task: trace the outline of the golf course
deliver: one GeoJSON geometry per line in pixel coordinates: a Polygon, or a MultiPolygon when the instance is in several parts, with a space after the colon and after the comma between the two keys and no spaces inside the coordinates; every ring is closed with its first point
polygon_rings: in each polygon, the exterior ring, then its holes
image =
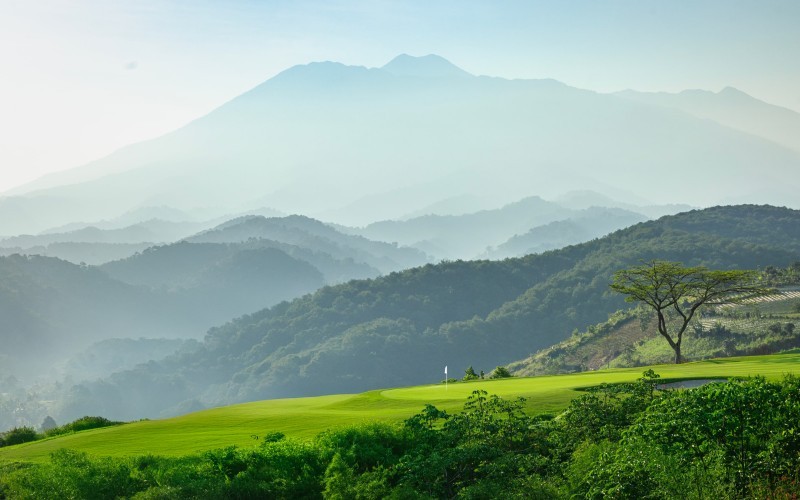
{"type": "Polygon", "coordinates": [[[0,461],[41,462],[47,460],[51,453],[63,448],[86,452],[98,456],[121,457],[148,455],[176,457],[229,446],[253,447],[268,433],[280,432],[291,438],[309,439],[328,429],[371,421],[399,422],[421,411],[427,403],[452,413],[460,410],[468,396],[477,389],[506,398],[525,397],[527,411],[532,414],[558,413],[585,388],[599,385],[634,381],[650,367],[665,380],[675,380],[763,376],[769,380],[780,379],[784,374],[797,373],[800,368],[800,353],[718,359],[673,365],[604,370],[564,375],[501,379],[427,385],[371,391],[359,394],[345,394],[259,401],[209,409],[169,419],[139,421],[116,426],[73,433],[0,449],[0,461]]]}

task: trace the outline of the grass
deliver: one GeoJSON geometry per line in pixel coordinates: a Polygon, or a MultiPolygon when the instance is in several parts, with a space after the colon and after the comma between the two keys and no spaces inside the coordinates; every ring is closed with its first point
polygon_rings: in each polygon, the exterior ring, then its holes
{"type": "MultiPolygon", "coordinates": [[[[360,394],[269,400],[210,409],[170,419],[136,422],[114,427],[91,430],[0,449],[0,461],[44,461],[52,451],[62,448],[70,448],[102,456],[124,456],[147,455],[180,456],[232,445],[253,446],[259,442],[252,436],[263,436],[268,432],[279,431],[296,438],[309,438],[329,428],[367,421],[401,421],[418,412],[428,403],[452,412],[459,410],[472,391],[479,389],[504,397],[524,396],[532,413],[554,413],[564,409],[571,399],[579,395],[578,389],[599,384],[632,381],[640,377],[646,367],[603,370],[574,374],[478,381],[443,385],[431,385],[372,391],[360,394]]],[[[674,365],[659,365],[651,367],[664,378],[697,378],[763,376],[774,379],[786,374],[800,372],[800,353],[778,355],[727,358],[674,365]]]]}

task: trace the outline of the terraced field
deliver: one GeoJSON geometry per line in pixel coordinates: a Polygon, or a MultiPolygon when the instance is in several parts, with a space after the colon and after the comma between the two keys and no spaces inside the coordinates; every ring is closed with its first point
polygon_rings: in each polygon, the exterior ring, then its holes
{"type": "MultiPolygon", "coordinates": [[[[416,413],[429,403],[452,412],[460,409],[469,394],[478,388],[503,397],[526,396],[528,409],[533,413],[553,413],[564,409],[571,399],[578,395],[580,388],[607,383],[634,381],[646,368],[636,368],[603,370],[576,374],[480,381],[442,385],[431,385],[371,391],[366,393],[263,401],[210,409],[170,419],[136,422],[114,427],[92,430],[0,449],[0,460],[43,461],[52,451],[62,448],[76,449],[103,456],[129,456],[150,454],[169,456],[179,456],[232,445],[253,446],[268,432],[279,431],[296,438],[309,438],[329,428],[373,420],[398,422],[416,413]]],[[[800,372],[800,353],[730,358],[675,365],[661,365],[651,367],[664,378],[683,379],[763,375],[768,378],[780,378],[783,374],[800,372]]]]}

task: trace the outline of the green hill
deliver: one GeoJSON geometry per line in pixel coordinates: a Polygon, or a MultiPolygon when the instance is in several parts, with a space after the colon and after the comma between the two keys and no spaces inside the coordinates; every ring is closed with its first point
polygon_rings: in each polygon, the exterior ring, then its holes
{"type": "MultiPolygon", "coordinates": [[[[632,367],[671,362],[674,358],[674,352],[657,332],[654,315],[645,306],[614,312],[607,321],[591,326],[582,332],[574,332],[568,339],[548,347],[522,360],[511,363],[507,366],[515,375],[528,376],[574,372],[612,367],[632,367]]],[[[794,326],[800,323],[800,313],[796,309],[800,301],[800,292],[795,288],[785,288],[755,303],[707,310],[694,322],[685,339],[683,354],[690,360],[775,353],[785,350],[800,347],[800,330],[794,326]]]]}
{"type": "Polygon", "coordinates": [[[786,266],[800,257],[800,211],[766,206],[732,206],[693,211],[640,224],[587,243],[537,255],[501,261],[448,262],[420,267],[370,280],[361,280],[324,288],[315,293],[240,318],[209,331],[201,348],[136,370],[119,373],[100,383],[77,386],[68,392],[60,411],[60,421],[91,413],[121,420],[182,413],[187,409],[263,399],[363,391],[381,387],[420,384],[439,376],[445,364],[460,369],[470,365],[487,371],[563,340],[572,332],[603,321],[625,303],[607,288],[614,271],[649,259],[664,259],[721,269],[786,266]],[[150,387],[163,389],[155,399],[150,387]]]}
{"type": "MultiPolygon", "coordinates": [[[[291,437],[310,438],[328,429],[371,421],[398,422],[418,412],[428,403],[449,412],[459,410],[471,392],[481,389],[502,397],[525,396],[527,412],[536,414],[561,412],[581,389],[607,383],[629,382],[640,378],[643,368],[606,370],[566,375],[459,382],[446,387],[440,384],[371,391],[364,393],[261,401],[210,409],[168,419],[135,422],[124,425],[84,431],[0,449],[0,462],[6,460],[45,461],[51,452],[63,448],[85,451],[97,455],[118,457],[144,455],[182,456],[231,445],[247,447],[258,444],[256,437],[262,437],[271,432],[281,432],[291,437]]],[[[777,380],[784,374],[797,372],[800,365],[800,353],[768,356],[756,356],[651,367],[665,379],[729,378],[760,375],[777,380]]]]}

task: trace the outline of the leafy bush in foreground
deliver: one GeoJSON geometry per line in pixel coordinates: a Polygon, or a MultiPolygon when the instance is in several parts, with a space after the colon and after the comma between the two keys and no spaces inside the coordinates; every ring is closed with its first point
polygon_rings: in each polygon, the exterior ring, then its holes
{"type": "Polygon", "coordinates": [[[451,415],[430,405],[401,425],[369,423],[327,431],[308,443],[275,436],[250,449],[231,447],[180,458],[145,456],[126,459],[99,458],[66,449],[55,452],[46,464],[0,464],[0,498],[328,498],[351,499],[396,498],[796,498],[800,490],[800,378],[786,377],[782,382],[768,382],[760,378],[710,385],[690,390],[658,391],[654,389],[657,375],[649,371],[637,383],[600,387],[575,399],[564,413],[554,418],[525,414],[523,400],[506,400],[475,390],[461,412],[451,415]]]}

